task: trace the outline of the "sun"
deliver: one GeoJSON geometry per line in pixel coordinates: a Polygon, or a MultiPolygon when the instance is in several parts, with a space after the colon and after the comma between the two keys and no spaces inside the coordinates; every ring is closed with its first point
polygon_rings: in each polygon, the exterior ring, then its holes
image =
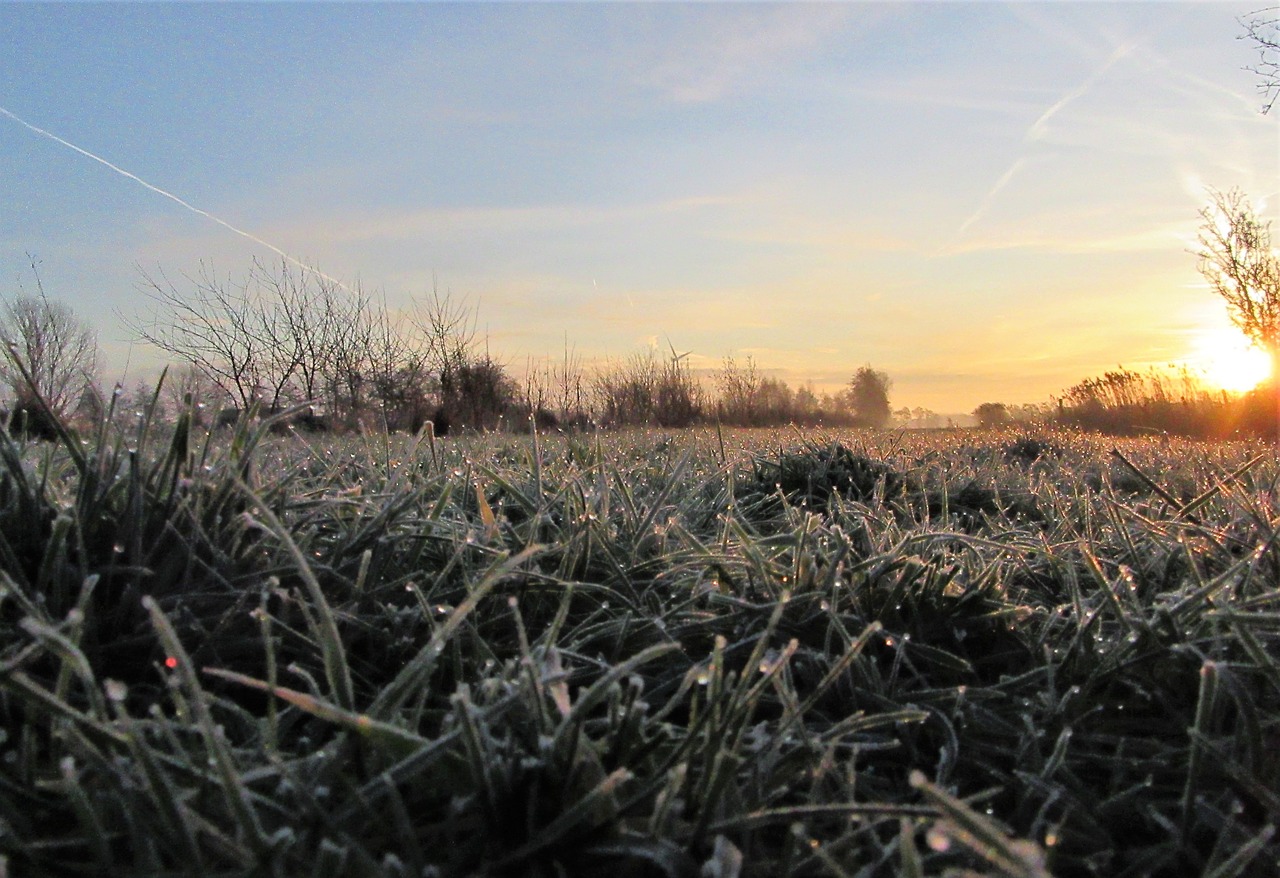
{"type": "Polygon", "coordinates": [[[1270,376],[1272,367],[1271,360],[1267,353],[1254,345],[1238,330],[1233,327],[1221,327],[1198,332],[1195,344],[1195,351],[1191,360],[1192,365],[1204,373],[1206,381],[1218,388],[1231,392],[1245,392],[1253,389],[1270,376]]]}

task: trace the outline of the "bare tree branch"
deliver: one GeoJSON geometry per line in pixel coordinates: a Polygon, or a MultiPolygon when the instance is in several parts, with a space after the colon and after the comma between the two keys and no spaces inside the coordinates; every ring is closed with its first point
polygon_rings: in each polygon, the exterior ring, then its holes
{"type": "Polygon", "coordinates": [[[1199,269],[1213,291],[1226,303],[1233,321],[1254,343],[1275,356],[1280,347],[1280,259],[1272,248],[1269,222],[1264,222],[1257,217],[1248,200],[1238,188],[1227,192],[1212,192],[1213,203],[1199,212],[1202,219],[1198,248],[1193,252],[1200,260],[1199,269]]]}
{"type": "Polygon", "coordinates": [[[1250,13],[1239,20],[1247,32],[1239,38],[1252,41],[1260,56],[1257,64],[1244,68],[1260,77],[1257,87],[1263,98],[1262,114],[1267,114],[1280,96],[1280,7],[1268,7],[1250,13]]]}

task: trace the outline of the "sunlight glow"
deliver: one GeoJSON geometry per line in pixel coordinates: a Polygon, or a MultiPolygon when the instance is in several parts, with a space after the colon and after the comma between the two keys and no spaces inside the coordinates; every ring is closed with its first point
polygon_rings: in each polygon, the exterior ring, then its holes
{"type": "Polygon", "coordinates": [[[1232,392],[1244,392],[1252,389],[1269,377],[1271,372],[1271,361],[1266,352],[1255,346],[1238,330],[1233,327],[1220,327],[1198,333],[1191,365],[1204,373],[1206,380],[1216,387],[1232,392]]]}

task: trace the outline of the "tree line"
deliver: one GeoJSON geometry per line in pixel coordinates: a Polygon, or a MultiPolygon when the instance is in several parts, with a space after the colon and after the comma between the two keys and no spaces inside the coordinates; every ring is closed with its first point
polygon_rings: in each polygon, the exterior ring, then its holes
{"type": "MultiPolygon", "coordinates": [[[[519,380],[478,335],[478,310],[435,289],[403,311],[391,311],[383,298],[284,261],[274,266],[255,261],[243,276],[219,275],[208,265],[176,282],[163,274],[142,274],[140,284],[150,303],[147,314],[127,319],[135,338],[157,348],[179,365],[169,400],[216,422],[236,419],[248,411],[267,415],[294,409],[296,427],[332,430],[377,429],[419,431],[429,423],[439,436],[453,429],[658,426],[681,427],[710,422],[749,428],[789,424],[881,428],[891,425],[940,426],[930,412],[891,409],[889,375],[866,364],[840,392],[817,394],[810,385],[794,388],[762,371],[750,357],[740,363],[730,355],[706,382],[689,367],[687,354],[644,351],[588,369],[570,348],[560,361],[530,362],[519,380]]],[[[1272,246],[1269,224],[1259,219],[1241,191],[1219,192],[1203,211],[1196,255],[1200,271],[1242,332],[1272,356],[1274,368],[1268,391],[1237,402],[1190,385],[1189,380],[1120,371],[1084,381],[1066,391],[1053,408],[984,403],[972,413],[982,427],[1046,417],[1071,425],[1113,431],[1149,430],[1203,435],[1271,430],[1280,426],[1280,260],[1272,246]]],[[[53,429],[42,421],[114,409],[123,387],[106,400],[96,386],[97,336],[69,307],[46,296],[34,259],[35,290],[5,302],[0,322],[6,341],[0,376],[14,394],[14,412],[34,433],[53,429]]]]}
{"type": "MultiPolygon", "coordinates": [[[[708,381],[692,372],[686,355],[649,350],[588,368],[570,348],[560,361],[529,362],[520,376],[492,354],[477,331],[478,309],[437,289],[400,312],[391,310],[381,297],[348,287],[316,271],[255,261],[243,277],[217,274],[210,265],[176,280],[162,274],[143,274],[139,285],[150,301],[144,316],[126,318],[134,337],[162,351],[175,365],[163,403],[172,409],[188,407],[208,425],[232,422],[248,412],[270,414],[293,410],[295,427],[317,430],[421,430],[429,422],[438,436],[460,428],[479,430],[603,426],[681,427],[712,421],[735,426],[767,426],[790,423],[884,427],[891,421],[888,375],[868,365],[858,369],[843,392],[818,395],[808,386],[793,391],[786,383],[762,373],[750,358],[741,366],[730,356],[708,381]]],[[[1,376],[14,396],[14,411],[33,432],[48,432],[47,417],[98,416],[108,410],[133,411],[154,394],[145,383],[104,396],[96,384],[96,334],[67,306],[46,297],[34,263],[37,291],[6,301],[0,319],[7,337],[18,340],[7,349],[1,376]]]]}

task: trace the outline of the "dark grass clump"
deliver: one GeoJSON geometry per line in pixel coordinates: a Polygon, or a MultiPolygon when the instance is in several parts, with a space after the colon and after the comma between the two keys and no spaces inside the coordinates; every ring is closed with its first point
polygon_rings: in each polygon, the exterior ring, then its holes
{"type": "Polygon", "coordinates": [[[904,475],[888,464],[854,452],[838,442],[825,446],[809,445],[797,451],[780,452],[777,459],[754,457],[752,479],[743,488],[742,500],[748,504],[754,501],[763,516],[776,511],[781,502],[819,512],[827,509],[833,495],[838,495],[841,499],[862,502],[892,500],[908,489],[904,475]]]}
{"type": "Polygon", "coordinates": [[[21,439],[32,439],[52,442],[59,439],[60,421],[40,399],[27,398],[19,400],[12,410],[3,414],[5,427],[12,436],[21,439]]]}
{"type": "Polygon", "coordinates": [[[1004,460],[1012,464],[1027,466],[1043,461],[1047,461],[1061,457],[1064,452],[1063,446],[1045,437],[1028,435],[1020,437],[1005,444],[1002,449],[1004,460]]]}
{"type": "Polygon", "coordinates": [[[870,436],[765,455],[763,434],[488,437],[271,435],[271,421],[208,434],[185,421],[165,430],[144,418],[134,430],[45,446],[0,438],[0,864],[13,875],[310,875],[925,876],[1276,875],[1280,813],[1280,559],[1276,461],[1252,446],[1129,443],[1116,450],[1065,434],[1029,467],[999,443],[958,435],[877,444],[870,436]]]}

